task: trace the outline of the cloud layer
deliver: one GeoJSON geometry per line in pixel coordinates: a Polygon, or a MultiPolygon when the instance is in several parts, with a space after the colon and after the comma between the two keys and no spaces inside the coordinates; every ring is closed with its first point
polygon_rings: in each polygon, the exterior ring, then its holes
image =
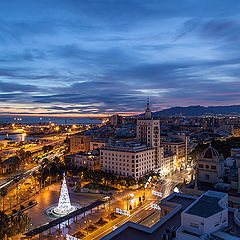
{"type": "Polygon", "coordinates": [[[0,22],[0,109],[4,114],[11,113],[52,114],[106,115],[114,113],[134,114],[143,111],[147,97],[150,97],[152,109],[157,110],[171,106],[202,105],[231,105],[240,103],[240,60],[239,56],[240,30],[240,2],[236,0],[223,1],[215,0],[209,1],[167,0],[155,1],[123,0],[49,1],[45,0],[39,1],[23,0],[8,3],[4,0],[0,4],[1,13],[0,22]]]}

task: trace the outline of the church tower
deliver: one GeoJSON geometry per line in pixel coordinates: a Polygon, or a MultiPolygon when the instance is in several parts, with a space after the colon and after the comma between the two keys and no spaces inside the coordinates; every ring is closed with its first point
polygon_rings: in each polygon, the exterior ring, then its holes
{"type": "Polygon", "coordinates": [[[161,169],[162,165],[162,152],[160,146],[160,121],[159,119],[155,119],[151,117],[151,111],[149,105],[149,98],[147,102],[147,107],[145,111],[145,115],[144,118],[140,119],[140,117],[137,121],[137,139],[143,144],[144,144],[149,147],[153,147],[154,149],[154,157],[153,155],[154,161],[154,165],[152,166],[152,170],[157,171],[161,169]]]}
{"type": "Polygon", "coordinates": [[[151,119],[151,111],[149,106],[150,106],[149,102],[149,98],[148,97],[147,103],[147,107],[145,111],[145,119],[151,119]]]}

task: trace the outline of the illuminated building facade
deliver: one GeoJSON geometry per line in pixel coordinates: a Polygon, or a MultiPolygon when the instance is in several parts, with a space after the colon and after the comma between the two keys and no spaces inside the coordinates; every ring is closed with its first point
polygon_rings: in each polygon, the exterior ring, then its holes
{"type": "Polygon", "coordinates": [[[145,113],[145,117],[142,119],[138,119],[137,122],[137,139],[142,143],[147,145],[145,146],[153,147],[154,149],[154,171],[159,170],[162,168],[163,152],[161,148],[160,147],[160,120],[158,119],[153,119],[151,116],[151,111],[149,106],[149,102],[148,101],[147,106],[145,113]]]}

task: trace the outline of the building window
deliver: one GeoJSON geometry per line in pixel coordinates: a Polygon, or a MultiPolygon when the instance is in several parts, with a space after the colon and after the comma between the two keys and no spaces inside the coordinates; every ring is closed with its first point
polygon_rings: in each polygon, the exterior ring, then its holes
{"type": "Polygon", "coordinates": [[[195,228],[199,228],[199,225],[195,223],[190,223],[190,226],[195,228]]]}
{"type": "Polygon", "coordinates": [[[211,169],[216,170],[216,166],[211,166],[211,169]]]}
{"type": "Polygon", "coordinates": [[[204,167],[203,164],[198,164],[198,165],[199,168],[203,168],[204,167]]]}
{"type": "Polygon", "coordinates": [[[205,168],[209,169],[209,165],[206,165],[205,168]]]}
{"type": "Polygon", "coordinates": [[[205,179],[209,179],[211,177],[207,174],[205,174],[205,179]]]}

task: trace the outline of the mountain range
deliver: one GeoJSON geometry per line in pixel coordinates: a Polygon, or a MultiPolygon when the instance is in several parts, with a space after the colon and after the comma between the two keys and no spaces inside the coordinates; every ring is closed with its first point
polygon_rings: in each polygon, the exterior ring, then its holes
{"type": "Polygon", "coordinates": [[[198,106],[176,107],[172,107],[168,109],[166,109],[159,111],[153,112],[152,115],[153,117],[166,116],[175,116],[179,115],[188,116],[194,116],[213,115],[240,115],[240,105],[222,106],[207,106],[209,107],[201,106],[200,105],[198,106]]]}

